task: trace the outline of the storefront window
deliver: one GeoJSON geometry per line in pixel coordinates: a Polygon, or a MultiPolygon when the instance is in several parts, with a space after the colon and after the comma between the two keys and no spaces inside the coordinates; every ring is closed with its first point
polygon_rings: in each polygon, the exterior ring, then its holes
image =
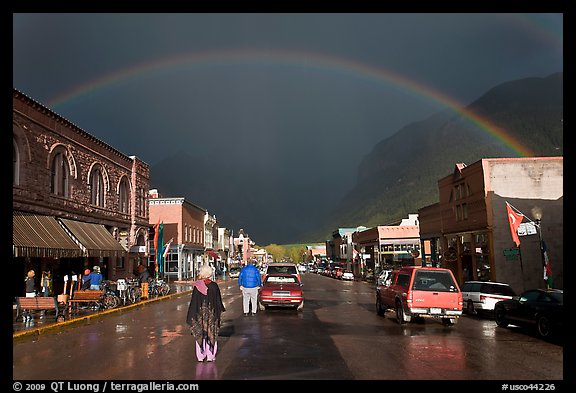
{"type": "Polygon", "coordinates": [[[488,241],[488,236],[486,232],[475,234],[475,250],[476,263],[477,279],[482,281],[486,281],[490,280],[491,274],[488,241]]]}

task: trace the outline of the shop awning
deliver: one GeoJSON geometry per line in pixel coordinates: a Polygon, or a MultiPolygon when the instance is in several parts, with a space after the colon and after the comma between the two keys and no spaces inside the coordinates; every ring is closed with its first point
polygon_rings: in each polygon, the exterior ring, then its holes
{"type": "Polygon", "coordinates": [[[51,257],[53,258],[80,257],[84,256],[83,251],[66,232],[56,219],[56,217],[13,212],[13,255],[16,257],[51,257]]]}
{"type": "Polygon", "coordinates": [[[59,219],[64,225],[85,249],[86,256],[93,257],[109,257],[122,256],[126,251],[122,246],[103,225],[88,223],[66,219],[59,219]]]}
{"type": "Polygon", "coordinates": [[[220,255],[217,253],[211,250],[208,250],[208,252],[209,256],[217,260],[220,259],[220,255]]]}

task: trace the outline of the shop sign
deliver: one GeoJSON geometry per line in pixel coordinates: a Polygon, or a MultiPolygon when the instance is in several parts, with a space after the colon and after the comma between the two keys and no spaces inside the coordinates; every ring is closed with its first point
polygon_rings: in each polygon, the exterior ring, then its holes
{"type": "Polygon", "coordinates": [[[506,261],[518,261],[519,259],[519,249],[517,248],[510,248],[502,250],[505,257],[506,261]]]}

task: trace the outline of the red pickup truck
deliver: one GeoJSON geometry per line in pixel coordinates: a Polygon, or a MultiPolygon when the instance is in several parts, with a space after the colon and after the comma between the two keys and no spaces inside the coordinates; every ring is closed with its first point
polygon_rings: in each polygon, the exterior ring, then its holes
{"type": "Polygon", "coordinates": [[[454,325],[462,314],[463,303],[461,291],[450,269],[429,267],[407,266],[393,271],[384,282],[379,282],[376,287],[376,307],[378,315],[383,316],[387,310],[395,310],[397,323],[401,324],[409,322],[416,318],[425,317],[438,318],[447,326],[454,325]]]}

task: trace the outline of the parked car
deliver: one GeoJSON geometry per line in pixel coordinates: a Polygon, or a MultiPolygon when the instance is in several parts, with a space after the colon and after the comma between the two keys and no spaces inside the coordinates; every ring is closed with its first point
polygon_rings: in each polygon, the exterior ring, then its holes
{"type": "Polygon", "coordinates": [[[387,310],[396,310],[396,319],[399,324],[410,322],[414,319],[422,317],[439,318],[444,325],[454,325],[462,314],[462,294],[453,274],[449,269],[430,267],[406,266],[392,272],[389,281],[381,285],[376,285],[376,305],[377,313],[383,316],[387,310]]]}
{"type": "Polygon", "coordinates": [[[301,273],[305,273],[307,269],[306,265],[304,264],[299,264],[298,267],[298,271],[301,273]]]}
{"type": "Polygon", "coordinates": [[[238,278],[240,273],[241,268],[239,267],[231,267],[229,270],[228,276],[231,278],[238,278]]]}
{"type": "Polygon", "coordinates": [[[391,274],[393,270],[391,269],[384,269],[386,270],[382,270],[378,276],[377,279],[376,285],[387,285],[385,284],[391,276],[391,274]]]}
{"type": "Polygon", "coordinates": [[[498,301],[510,299],[517,294],[515,292],[508,284],[504,283],[484,281],[468,281],[463,284],[461,288],[465,312],[470,315],[478,314],[479,315],[493,315],[494,307],[498,301]]]}
{"type": "Polygon", "coordinates": [[[293,308],[298,310],[302,310],[304,303],[304,297],[301,280],[294,274],[274,273],[268,273],[264,279],[258,295],[258,300],[259,308],[263,310],[269,307],[284,307],[293,308]]]}
{"type": "Polygon", "coordinates": [[[344,270],[341,277],[342,280],[354,280],[354,275],[352,271],[348,270],[344,270]]]}
{"type": "Polygon", "coordinates": [[[530,329],[535,329],[540,337],[546,339],[561,335],[563,328],[564,321],[563,290],[553,289],[530,289],[508,300],[503,300],[496,303],[494,310],[494,315],[496,323],[499,327],[506,327],[509,325],[514,325],[530,329]]]}
{"type": "Polygon", "coordinates": [[[268,274],[293,274],[297,276],[299,281],[301,280],[300,272],[298,270],[296,264],[288,262],[274,262],[268,264],[263,275],[262,280],[264,280],[268,274]]]}

